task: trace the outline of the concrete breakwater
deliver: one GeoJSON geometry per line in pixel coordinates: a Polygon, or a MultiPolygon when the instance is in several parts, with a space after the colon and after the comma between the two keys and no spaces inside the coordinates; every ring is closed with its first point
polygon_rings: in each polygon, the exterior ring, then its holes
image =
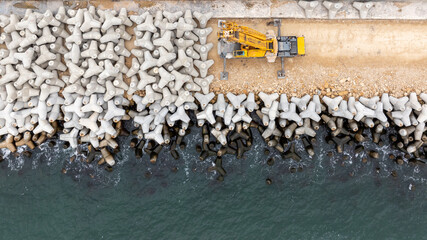
{"type": "MultiPolygon", "coordinates": [[[[210,67],[215,63],[207,57],[214,44],[207,42],[207,37],[214,29],[205,26],[213,14],[188,11],[168,12],[159,10],[153,15],[147,12],[140,15],[128,15],[128,11],[100,10],[91,6],[87,9],[69,10],[60,7],[55,14],[49,11],[42,14],[28,10],[22,19],[16,15],[0,16],[1,40],[7,48],[0,49],[0,110],[0,135],[4,138],[0,146],[14,152],[16,148],[25,145],[31,149],[57,135],[66,145],[75,148],[80,143],[89,143],[88,161],[92,161],[100,153],[99,163],[106,163],[107,170],[116,164],[111,150],[118,149],[117,136],[129,133],[123,126],[123,121],[133,120],[135,129],[128,129],[137,136],[130,143],[135,149],[137,156],[141,156],[143,151],[149,153],[151,162],[156,163],[158,154],[165,145],[170,145],[170,152],[174,158],[180,158],[174,148],[185,147],[183,139],[193,123],[203,128],[203,144],[199,147],[201,161],[210,156],[217,156],[213,169],[219,173],[220,179],[226,174],[221,165],[221,156],[234,153],[238,158],[252,145],[251,128],[257,128],[270,147],[277,149],[285,158],[300,159],[293,145],[287,144],[290,139],[301,138],[308,153],[312,155],[313,139],[320,124],[326,124],[331,131],[331,141],[337,145],[337,152],[343,151],[343,146],[353,141],[360,142],[364,140],[363,128],[372,128],[375,143],[380,141],[380,137],[386,128],[397,127],[399,134],[393,140],[398,148],[416,159],[425,159],[426,147],[427,94],[410,93],[408,97],[396,98],[387,94],[370,98],[331,98],[319,95],[289,98],[285,95],[260,93],[215,95],[208,89],[215,76],[208,75],[210,67]],[[136,48],[129,50],[125,44],[132,40],[136,48]],[[127,31],[133,27],[133,34],[127,31]]],[[[378,153],[371,152],[370,156],[374,158],[378,153]]]]}

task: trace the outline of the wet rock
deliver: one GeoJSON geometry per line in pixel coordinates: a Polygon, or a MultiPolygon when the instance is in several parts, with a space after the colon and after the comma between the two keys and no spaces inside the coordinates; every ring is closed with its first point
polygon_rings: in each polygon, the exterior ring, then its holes
{"type": "Polygon", "coordinates": [[[296,152],[295,147],[295,143],[292,143],[292,144],[290,148],[286,153],[285,151],[284,158],[286,159],[290,158],[296,161],[300,161],[301,159],[301,158],[296,152]]]}
{"type": "Polygon", "coordinates": [[[116,154],[120,152],[120,148],[118,147],[113,149],[113,153],[116,154]]]}
{"type": "Polygon", "coordinates": [[[364,146],[360,145],[358,145],[355,149],[355,153],[359,153],[363,152],[364,148],[364,146]]]}
{"type": "Polygon", "coordinates": [[[30,158],[32,156],[32,152],[28,151],[25,151],[22,153],[25,157],[30,158]]]}
{"type": "Polygon", "coordinates": [[[133,138],[130,143],[130,147],[132,148],[136,148],[136,147],[138,144],[138,139],[137,138],[133,138]]]}
{"type": "Polygon", "coordinates": [[[404,163],[404,162],[403,158],[399,156],[399,157],[396,158],[396,163],[399,165],[403,165],[404,163]]]}
{"type": "Polygon", "coordinates": [[[96,164],[101,165],[105,164],[105,160],[106,159],[102,158],[98,161],[98,163],[96,164]]]}
{"type": "Polygon", "coordinates": [[[215,166],[210,170],[213,170],[217,171],[220,175],[224,176],[226,175],[226,171],[225,170],[222,166],[222,159],[221,157],[217,157],[215,161],[215,166]]]}
{"type": "Polygon", "coordinates": [[[379,153],[375,151],[369,151],[368,155],[372,158],[374,159],[378,159],[379,157],[379,153]]]}
{"type": "Polygon", "coordinates": [[[217,178],[217,181],[222,182],[224,181],[224,176],[223,175],[219,175],[217,178]]]}
{"type": "Polygon", "coordinates": [[[113,171],[113,167],[109,165],[106,165],[104,169],[108,172],[112,172],[113,171]]]}
{"type": "Polygon", "coordinates": [[[158,154],[155,152],[151,152],[150,155],[150,162],[151,164],[155,164],[156,163],[158,158],[158,154]]]}
{"type": "Polygon", "coordinates": [[[314,154],[314,149],[310,142],[307,138],[304,137],[302,140],[303,140],[303,144],[306,151],[310,156],[314,156],[315,152],[314,154]]]}
{"type": "Polygon", "coordinates": [[[272,180],[269,178],[266,179],[266,184],[269,185],[273,184],[272,183],[272,180]]]}
{"type": "Polygon", "coordinates": [[[55,146],[56,146],[56,142],[54,141],[49,141],[48,145],[51,149],[52,148],[55,146]]]}
{"type": "Polygon", "coordinates": [[[346,136],[342,138],[337,137],[333,137],[332,140],[335,142],[337,150],[338,153],[342,153],[344,150],[344,145],[350,141],[350,137],[348,136],[346,136]]]}
{"type": "Polygon", "coordinates": [[[178,160],[180,158],[178,152],[175,150],[171,150],[170,152],[172,156],[175,160],[178,160]]]}
{"type": "Polygon", "coordinates": [[[274,158],[269,158],[267,161],[267,165],[272,166],[273,166],[275,161],[274,158]]]}

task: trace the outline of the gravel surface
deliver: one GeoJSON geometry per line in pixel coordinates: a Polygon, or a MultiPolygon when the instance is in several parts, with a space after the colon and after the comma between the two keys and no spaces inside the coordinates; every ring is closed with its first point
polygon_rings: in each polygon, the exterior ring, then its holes
{"type": "MultiPolygon", "coordinates": [[[[276,59],[276,63],[267,63],[266,59],[232,59],[227,61],[228,81],[218,80],[222,69],[222,61],[217,54],[216,43],[217,21],[212,19],[209,25],[215,29],[209,40],[216,45],[210,53],[210,57],[216,61],[210,72],[216,78],[210,88],[215,92],[257,92],[261,91],[286,93],[293,96],[299,96],[309,93],[319,93],[331,96],[372,96],[387,92],[399,97],[411,91],[420,92],[426,92],[427,88],[427,47],[427,24],[422,21],[356,20],[282,20],[282,35],[306,36],[306,56],[285,60],[286,79],[278,80],[275,73],[280,69],[280,59],[276,59]]],[[[238,24],[252,27],[262,32],[275,27],[265,26],[269,20],[263,19],[237,19],[238,24]]]]}

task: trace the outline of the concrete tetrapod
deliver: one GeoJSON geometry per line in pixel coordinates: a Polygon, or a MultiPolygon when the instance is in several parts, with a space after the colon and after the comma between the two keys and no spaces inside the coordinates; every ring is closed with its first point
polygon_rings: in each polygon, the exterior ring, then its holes
{"type": "Polygon", "coordinates": [[[353,119],[354,116],[353,115],[348,109],[348,106],[347,101],[344,100],[343,99],[339,105],[339,109],[336,111],[332,111],[332,114],[333,116],[345,118],[351,120],[349,119],[353,119]]]}
{"type": "Polygon", "coordinates": [[[308,18],[312,17],[313,12],[315,8],[319,5],[319,1],[304,1],[300,0],[302,1],[298,1],[298,5],[303,8],[305,12],[305,16],[308,18]]]}
{"type": "MultiPolygon", "coordinates": [[[[186,33],[191,33],[191,31],[193,31],[195,27],[193,24],[189,23],[187,23],[183,17],[178,18],[177,27],[176,37],[180,38],[184,36],[185,36],[186,33]]],[[[190,37],[190,40],[196,41],[199,39],[191,39],[190,37]]]]}
{"type": "Polygon", "coordinates": [[[214,64],[214,60],[210,59],[211,60],[204,61],[194,60],[194,65],[199,69],[200,75],[203,78],[205,78],[207,75],[209,68],[214,64]]]}
{"type": "Polygon", "coordinates": [[[278,99],[279,95],[276,93],[271,94],[269,95],[263,92],[260,92],[258,95],[262,100],[264,103],[265,107],[270,108],[273,102],[274,101],[278,99]]]}
{"type": "Polygon", "coordinates": [[[316,114],[315,107],[316,107],[314,102],[313,101],[309,101],[311,102],[309,103],[307,109],[300,113],[299,116],[304,119],[308,118],[311,119],[316,122],[319,122],[321,118],[320,117],[317,113],[316,114]]]}
{"type": "Polygon", "coordinates": [[[196,11],[194,12],[193,13],[194,17],[198,20],[200,29],[201,28],[205,28],[207,23],[212,16],[213,16],[213,12],[201,13],[196,11]]]}
{"type": "Polygon", "coordinates": [[[194,48],[200,55],[202,61],[207,61],[208,57],[209,50],[210,51],[213,47],[213,43],[209,43],[207,44],[202,45],[198,44],[194,44],[194,48]]]}
{"type": "Polygon", "coordinates": [[[203,119],[207,120],[210,124],[214,125],[216,121],[214,116],[213,113],[213,106],[212,104],[208,104],[206,108],[202,111],[196,114],[196,118],[199,119],[203,119]]]}
{"type": "Polygon", "coordinates": [[[364,117],[372,118],[375,117],[375,111],[369,108],[364,106],[363,104],[358,101],[355,102],[355,107],[357,111],[357,113],[354,118],[356,121],[360,121],[364,117]]]}
{"type": "Polygon", "coordinates": [[[214,110],[218,111],[217,112],[217,117],[219,114],[220,113],[224,114],[226,110],[227,105],[225,101],[224,94],[221,93],[217,95],[217,100],[215,104],[214,105],[214,110]]]}
{"type": "Polygon", "coordinates": [[[246,112],[244,107],[242,105],[241,107],[237,109],[237,113],[233,116],[232,121],[232,122],[237,123],[241,121],[243,121],[249,123],[253,120],[252,119],[246,112]]]}
{"type": "Polygon", "coordinates": [[[342,8],[344,4],[340,2],[337,2],[323,1],[323,6],[328,9],[328,13],[329,19],[333,19],[338,11],[342,8]]]}
{"type": "Polygon", "coordinates": [[[342,97],[340,96],[333,98],[333,99],[327,96],[324,96],[322,99],[324,103],[328,106],[329,111],[338,111],[340,103],[341,103],[342,99],[342,97]]]}
{"type": "Polygon", "coordinates": [[[422,107],[422,109],[418,116],[417,121],[421,123],[426,122],[427,120],[427,104],[423,104],[422,107]]]}
{"type": "Polygon", "coordinates": [[[406,108],[406,104],[409,100],[409,98],[405,96],[406,97],[397,98],[390,96],[389,98],[390,102],[393,106],[393,109],[399,111],[404,111],[406,108]]]}
{"type": "Polygon", "coordinates": [[[164,143],[164,139],[162,135],[162,133],[163,125],[158,125],[153,131],[149,132],[144,135],[147,140],[152,140],[156,141],[160,145],[164,143]]]}
{"type": "Polygon", "coordinates": [[[405,106],[405,110],[403,111],[394,111],[391,113],[392,117],[396,119],[400,119],[402,121],[403,125],[407,127],[411,125],[410,115],[412,111],[412,108],[411,108],[409,103],[408,102],[405,106]]]}
{"type": "Polygon", "coordinates": [[[186,123],[189,123],[190,119],[185,110],[183,106],[181,106],[177,108],[176,112],[171,115],[170,118],[171,121],[175,122],[179,120],[186,123]]]}
{"type": "Polygon", "coordinates": [[[255,101],[255,97],[254,92],[253,94],[252,92],[248,94],[247,98],[243,103],[243,104],[249,112],[253,112],[253,111],[258,109],[259,108],[255,101]]]}
{"type": "Polygon", "coordinates": [[[151,14],[147,11],[139,15],[133,15],[129,16],[130,20],[137,24],[138,25],[143,23],[148,15],[149,15],[151,14]]]}
{"type": "Polygon", "coordinates": [[[315,110],[317,114],[319,114],[323,111],[326,110],[326,109],[320,101],[320,97],[316,94],[317,95],[313,95],[312,100],[315,104],[315,110]]]}
{"type": "Polygon", "coordinates": [[[416,94],[417,93],[411,92],[413,93],[410,93],[409,99],[410,107],[416,111],[421,111],[422,109],[422,107],[418,100],[418,98],[416,94]]]}
{"type": "Polygon", "coordinates": [[[359,12],[360,17],[361,19],[365,19],[367,16],[370,9],[374,6],[372,2],[353,2],[353,7],[357,9],[359,12]]]}
{"type": "Polygon", "coordinates": [[[383,109],[388,112],[391,112],[393,109],[393,107],[390,102],[388,93],[383,93],[381,97],[381,102],[383,105],[383,109]]]}
{"type": "Polygon", "coordinates": [[[307,135],[311,137],[315,137],[316,133],[316,131],[315,130],[311,128],[311,124],[310,118],[306,118],[305,117],[303,126],[299,127],[295,129],[295,134],[298,135],[307,135]]]}
{"type": "Polygon", "coordinates": [[[291,102],[295,103],[299,110],[303,111],[307,109],[307,105],[311,98],[311,96],[307,94],[300,98],[294,97],[291,98],[291,102]]]}
{"type": "Polygon", "coordinates": [[[288,99],[286,94],[282,94],[281,93],[280,98],[279,110],[286,112],[289,110],[289,104],[288,99]]]}
{"type": "Polygon", "coordinates": [[[184,18],[185,22],[194,26],[195,27],[197,27],[197,23],[194,21],[191,10],[187,9],[184,14],[184,18]]]}
{"type": "Polygon", "coordinates": [[[212,75],[210,75],[204,78],[195,78],[194,81],[199,87],[200,85],[201,91],[202,89],[203,94],[207,94],[209,93],[209,89],[210,85],[214,78],[214,76],[212,75]]]}
{"type": "Polygon", "coordinates": [[[273,102],[270,108],[267,113],[268,116],[270,120],[275,120],[276,117],[278,117],[279,113],[278,109],[279,103],[278,101],[273,101],[273,102]]]}
{"type": "Polygon", "coordinates": [[[180,18],[182,17],[184,13],[182,11],[178,11],[174,12],[163,11],[163,16],[170,22],[175,22],[180,18]]]}
{"type": "Polygon", "coordinates": [[[284,112],[280,113],[280,117],[287,120],[296,122],[299,126],[302,126],[303,122],[301,117],[296,112],[296,104],[292,102],[290,105],[289,110],[286,112],[284,112]]]}
{"type": "Polygon", "coordinates": [[[192,31],[198,36],[200,44],[205,45],[207,42],[207,38],[210,33],[212,33],[213,29],[210,27],[206,28],[196,28],[192,31]]]}
{"type": "Polygon", "coordinates": [[[168,30],[166,30],[162,37],[157,39],[153,40],[153,44],[154,46],[163,47],[168,51],[171,52],[174,50],[173,47],[172,40],[171,42],[172,31],[168,30]]]}
{"type": "Polygon", "coordinates": [[[371,98],[360,97],[359,100],[359,102],[363,104],[365,106],[370,108],[371,109],[375,110],[377,106],[377,102],[379,101],[379,97],[377,96],[375,96],[371,98]]]}
{"type": "Polygon", "coordinates": [[[73,128],[72,131],[66,134],[61,134],[60,136],[60,140],[69,142],[70,146],[73,148],[77,148],[77,139],[78,133],[79,131],[75,128],[73,128]]]}
{"type": "Polygon", "coordinates": [[[246,95],[244,94],[237,95],[237,96],[232,93],[227,93],[227,98],[235,109],[237,109],[241,107],[243,101],[246,99],[246,95]]]}
{"type": "Polygon", "coordinates": [[[209,103],[215,96],[216,95],[212,92],[211,92],[208,94],[203,94],[196,92],[194,96],[198,101],[203,111],[209,103]]]}
{"type": "Polygon", "coordinates": [[[154,50],[154,46],[151,40],[152,36],[152,32],[148,31],[146,31],[143,36],[144,37],[135,40],[134,43],[135,46],[139,46],[146,49],[150,50],[150,51],[154,50]]]}

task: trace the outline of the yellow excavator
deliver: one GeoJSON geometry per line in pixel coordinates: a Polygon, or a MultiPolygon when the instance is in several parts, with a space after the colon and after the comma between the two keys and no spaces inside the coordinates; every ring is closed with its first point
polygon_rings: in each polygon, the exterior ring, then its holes
{"type": "Polygon", "coordinates": [[[280,79],[285,78],[284,63],[284,58],[286,58],[305,55],[305,46],[304,37],[288,36],[281,36],[281,19],[276,19],[271,23],[278,28],[278,34],[277,38],[273,30],[268,30],[266,34],[263,34],[251,28],[239,25],[234,22],[223,20],[218,21],[219,32],[218,33],[218,53],[224,61],[224,69],[220,77],[221,80],[228,80],[228,73],[226,70],[226,59],[241,58],[267,58],[267,62],[274,62],[277,57],[281,57],[281,70],[278,71],[277,76],[280,79]]]}

